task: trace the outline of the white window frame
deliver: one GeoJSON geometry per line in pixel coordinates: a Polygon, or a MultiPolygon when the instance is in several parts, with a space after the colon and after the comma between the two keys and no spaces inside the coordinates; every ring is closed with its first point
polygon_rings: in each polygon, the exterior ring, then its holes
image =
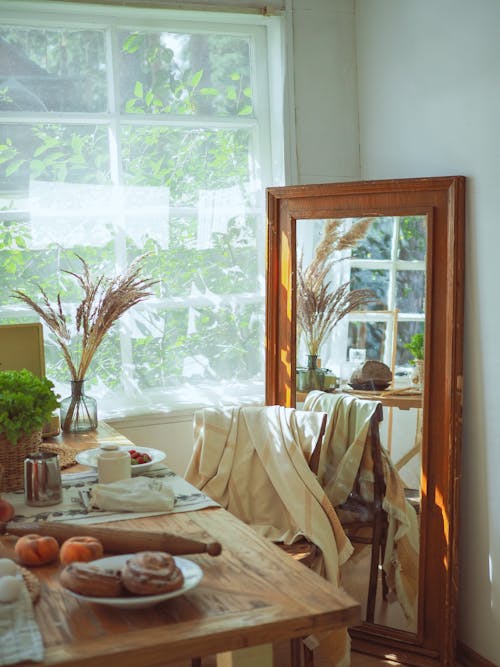
{"type": "MultiPolygon", "coordinates": [[[[140,28],[157,31],[163,21],[166,29],[207,31],[209,26],[234,34],[243,34],[252,36],[254,47],[251,55],[252,67],[256,72],[257,88],[253,90],[254,117],[240,117],[215,119],[186,116],[171,118],[138,116],[124,114],[123,121],[129,125],[138,124],[190,126],[247,128],[252,132],[258,164],[254,163],[255,178],[260,184],[261,196],[255,210],[262,218],[259,243],[261,247],[260,262],[261,275],[265,276],[265,188],[274,185],[282,185],[284,181],[283,82],[283,69],[282,19],[278,17],[178,10],[142,9],[79,4],[3,0],[2,5],[2,21],[5,26],[9,24],[46,27],[56,18],[60,27],[109,28],[111,39],[116,30],[126,28],[137,29],[140,16],[140,28]]],[[[117,128],[122,116],[114,106],[109,113],[80,114],[0,112],[0,122],[11,123],[27,122],[100,124],[108,127],[108,131],[118,136],[117,128]]],[[[178,411],[177,400],[180,394],[170,398],[161,390],[154,400],[155,408],[144,405],[137,408],[136,401],[118,404],[100,405],[102,417],[126,417],[134,414],[178,411]]],[[[213,392],[197,397],[180,396],[184,410],[191,410],[201,404],[224,401],[235,402],[234,390],[229,397],[215,388],[213,392]]],[[[245,402],[257,402],[264,399],[264,372],[261,386],[242,387],[241,400],[245,402]]],[[[135,308],[175,308],[183,298],[150,300],[139,305],[135,308]]],[[[119,186],[124,184],[119,166],[119,145],[115,142],[117,152],[111,161],[114,166],[112,173],[113,184],[119,186]]],[[[265,298],[262,284],[262,294],[236,295],[241,301],[265,298]]],[[[130,356],[127,340],[121,336],[122,354],[125,362],[130,356]]],[[[14,304],[12,308],[3,308],[2,313],[7,316],[19,313],[19,304],[14,304]]],[[[112,45],[108,36],[108,63],[113,62],[110,56],[112,45]]],[[[203,297],[193,297],[193,306],[203,302],[203,297]]],[[[112,93],[112,81],[108,81],[108,91],[112,93]]],[[[123,260],[118,270],[125,269],[123,260]]],[[[112,104],[116,97],[111,94],[110,99],[112,104]]],[[[227,300],[236,298],[227,294],[227,300]]]]}

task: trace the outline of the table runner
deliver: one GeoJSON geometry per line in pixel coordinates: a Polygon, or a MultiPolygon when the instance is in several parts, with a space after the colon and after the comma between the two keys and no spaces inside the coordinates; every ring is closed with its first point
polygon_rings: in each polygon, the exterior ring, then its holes
{"type": "Polygon", "coordinates": [[[82,505],[79,495],[79,491],[89,491],[97,481],[97,474],[94,470],[83,472],[62,474],[63,492],[63,499],[61,503],[45,507],[35,507],[26,505],[23,491],[3,494],[3,498],[12,504],[15,509],[15,516],[13,522],[24,522],[55,521],[76,523],[82,525],[139,518],[164,514],[190,511],[219,506],[218,504],[167,467],[158,463],[149,469],[145,476],[163,477],[174,491],[175,499],[174,508],[169,512],[125,512],[92,510],[88,511],[82,505]]]}

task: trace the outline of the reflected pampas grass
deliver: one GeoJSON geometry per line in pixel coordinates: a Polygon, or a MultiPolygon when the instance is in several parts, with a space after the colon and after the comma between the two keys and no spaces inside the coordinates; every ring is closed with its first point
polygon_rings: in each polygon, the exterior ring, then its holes
{"type": "Polygon", "coordinates": [[[303,255],[299,258],[297,268],[297,321],[299,336],[303,335],[309,355],[318,355],[321,345],[335,327],[346,315],[364,305],[377,300],[375,293],[368,289],[351,290],[349,280],[332,290],[330,272],[336,263],[344,260],[338,257],[338,253],[354,247],[360,239],[364,237],[374,217],[358,219],[347,231],[343,231],[344,219],[331,219],[326,222],[323,237],[315,250],[314,256],[310,264],[304,268],[303,255]]]}

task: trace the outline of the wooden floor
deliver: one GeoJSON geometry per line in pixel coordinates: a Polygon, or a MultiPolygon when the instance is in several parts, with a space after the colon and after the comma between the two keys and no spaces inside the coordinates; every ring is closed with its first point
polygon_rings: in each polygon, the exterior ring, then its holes
{"type": "MultiPolygon", "coordinates": [[[[377,658],[352,651],[351,656],[351,667],[367,667],[398,666],[400,663],[377,658]]],[[[290,664],[287,647],[280,644],[274,647],[274,667],[286,667],[290,664]]],[[[314,667],[332,667],[332,663],[329,661],[320,657],[315,657],[314,663],[314,667]]]]}
{"type": "MultiPolygon", "coordinates": [[[[350,667],[398,667],[402,665],[401,663],[374,657],[352,651],[350,667]]],[[[274,659],[274,667],[289,667],[290,663],[289,650],[289,642],[281,642],[274,645],[273,649],[274,659]]],[[[317,656],[314,662],[314,667],[332,667],[331,662],[322,658],[317,656]]],[[[215,656],[210,656],[202,660],[202,667],[216,667],[216,661],[215,656]]],[[[177,664],[171,667],[191,667],[190,661],[177,664]]],[[[455,667],[461,667],[459,663],[455,667]]]]}
{"type": "MultiPolygon", "coordinates": [[[[386,667],[390,666],[395,667],[402,665],[402,663],[381,659],[352,651],[351,656],[351,663],[350,667],[386,667]]],[[[284,642],[274,645],[274,667],[289,667],[290,663],[288,646],[288,642],[284,642]]],[[[316,657],[314,663],[314,667],[332,667],[331,662],[320,657],[316,657]]],[[[216,667],[216,660],[214,656],[210,656],[202,660],[202,667],[216,667]]],[[[171,667],[191,667],[190,662],[183,662],[171,667]]],[[[460,667],[460,665],[455,666],[460,667]]]]}

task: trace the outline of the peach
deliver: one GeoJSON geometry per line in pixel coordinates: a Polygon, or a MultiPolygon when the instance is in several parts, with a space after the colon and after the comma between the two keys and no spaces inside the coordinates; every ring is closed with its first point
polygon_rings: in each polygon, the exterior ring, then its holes
{"type": "Polygon", "coordinates": [[[0,521],[5,522],[9,522],[15,515],[15,511],[13,506],[9,502],[4,499],[0,498],[0,521]]]}
{"type": "Polygon", "coordinates": [[[59,551],[59,545],[56,539],[50,536],[43,536],[36,534],[28,534],[19,538],[15,544],[14,548],[17,559],[21,565],[36,566],[51,563],[58,559],[59,551]]]}
{"type": "Polygon", "coordinates": [[[73,562],[88,562],[103,557],[103,545],[98,539],[90,536],[75,536],[68,539],[61,545],[60,554],[60,560],[63,565],[67,565],[73,562]]]}

